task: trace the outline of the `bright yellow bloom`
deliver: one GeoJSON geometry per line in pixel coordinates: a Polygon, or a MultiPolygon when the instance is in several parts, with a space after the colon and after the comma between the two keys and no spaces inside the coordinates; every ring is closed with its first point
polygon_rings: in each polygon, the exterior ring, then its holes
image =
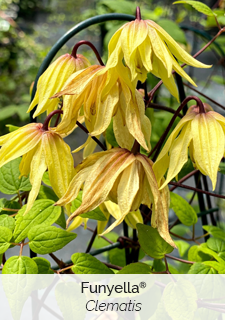
{"type": "Polygon", "coordinates": [[[75,72],[86,68],[90,66],[90,62],[83,56],[78,53],[76,58],[69,54],[65,54],[52,63],[40,77],[37,84],[37,90],[34,98],[29,107],[28,112],[29,112],[38,104],[37,108],[33,116],[36,117],[47,110],[48,113],[58,108],[59,99],[51,99],[49,98],[62,89],[63,86],[67,79],[75,72]]]}
{"type": "Polygon", "coordinates": [[[149,72],[153,73],[156,77],[161,78],[164,84],[173,96],[175,96],[179,101],[177,88],[172,73],[172,69],[174,70],[192,84],[196,86],[192,79],[187,75],[177,62],[173,55],[179,60],[191,66],[201,68],[209,68],[210,66],[201,63],[195,59],[184,50],[179,45],[166,31],[154,22],[150,20],[137,20],[129,22],[124,25],[114,34],[109,43],[109,59],[107,63],[108,67],[114,67],[124,58],[126,65],[130,68],[132,80],[136,79],[143,82],[146,80],[148,71],[149,72]]]}
{"type": "MultiPolygon", "coordinates": [[[[31,123],[15,131],[1,137],[0,140],[0,144],[2,147],[0,151],[0,167],[13,160],[23,155],[20,165],[20,170],[21,176],[27,176],[30,172],[30,180],[32,188],[29,194],[26,213],[30,210],[38,194],[40,187],[43,174],[48,168],[49,177],[52,187],[58,197],[61,197],[65,193],[74,174],[74,166],[73,158],[71,154],[70,148],[63,140],[61,136],[55,133],[49,127],[48,131],[44,131],[42,123],[31,123]]],[[[70,206],[67,206],[67,213],[70,214],[69,210],[70,206]]]]}
{"type": "Polygon", "coordinates": [[[152,169],[153,162],[145,156],[140,154],[135,155],[126,149],[115,148],[110,150],[93,154],[87,158],[78,166],[76,175],[72,180],[66,193],[56,204],[63,205],[70,203],[76,198],[81,187],[84,182],[82,201],[81,206],[67,219],[67,224],[75,217],[81,214],[92,210],[97,207],[105,201],[110,200],[118,204],[121,214],[119,220],[115,223],[117,224],[123,220],[129,212],[138,210],[141,203],[152,209],[152,216],[151,223],[153,227],[158,229],[159,234],[171,245],[175,246],[169,234],[168,227],[169,193],[167,187],[159,191],[156,179],[152,169]]]}
{"type": "Polygon", "coordinates": [[[217,178],[217,173],[221,159],[224,155],[225,137],[225,118],[221,115],[213,111],[211,107],[205,104],[204,104],[206,113],[199,113],[199,108],[196,106],[192,106],[187,113],[178,124],[171,134],[158,157],[153,167],[155,173],[158,181],[160,181],[168,169],[166,180],[162,186],[162,188],[178,174],[188,159],[188,146],[191,159],[196,168],[205,175],[209,176],[212,182],[213,190],[215,189],[217,178]]]}
{"type": "Polygon", "coordinates": [[[63,115],[61,123],[57,127],[57,132],[61,134],[67,132],[71,132],[75,126],[79,111],[83,105],[86,126],[92,136],[98,136],[106,130],[113,116],[114,118],[114,128],[117,141],[120,146],[128,149],[132,148],[135,138],[146,150],[150,150],[150,143],[151,125],[149,120],[145,115],[145,106],[141,94],[135,88],[135,84],[130,81],[128,70],[121,63],[118,68],[108,68],[103,66],[95,65],[91,66],[83,71],[77,72],[70,77],[61,91],[55,97],[65,95],[63,106],[63,115]]]}
{"type": "Polygon", "coordinates": [[[136,229],[136,224],[139,223],[143,223],[143,219],[140,210],[133,211],[128,213],[124,216],[121,212],[119,206],[115,203],[111,201],[107,201],[100,205],[100,209],[102,210],[105,215],[107,219],[107,221],[98,221],[98,229],[97,227],[98,234],[103,235],[110,232],[113,229],[118,225],[125,219],[125,221],[130,228],[136,229]],[[111,214],[114,217],[116,221],[103,232],[103,231],[108,221],[111,214]],[[105,208],[104,212],[101,207],[101,206],[105,208]]]}

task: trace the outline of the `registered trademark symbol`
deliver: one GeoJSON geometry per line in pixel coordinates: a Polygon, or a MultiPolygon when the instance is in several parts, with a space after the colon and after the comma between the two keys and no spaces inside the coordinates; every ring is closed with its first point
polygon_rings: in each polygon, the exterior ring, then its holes
{"type": "Polygon", "coordinates": [[[140,282],[139,287],[141,288],[145,288],[147,286],[146,283],[147,282],[140,282]]]}

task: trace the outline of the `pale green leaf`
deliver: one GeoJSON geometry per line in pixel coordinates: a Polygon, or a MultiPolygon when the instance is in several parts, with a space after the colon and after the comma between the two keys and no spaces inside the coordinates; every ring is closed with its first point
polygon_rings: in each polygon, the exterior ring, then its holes
{"type": "Polygon", "coordinates": [[[71,259],[74,265],[71,270],[76,274],[113,274],[114,272],[97,259],[89,254],[83,253],[76,253],[71,256],[71,259]]]}
{"type": "Polygon", "coordinates": [[[205,4],[201,2],[197,1],[177,1],[172,4],[180,4],[178,3],[188,4],[190,5],[199,12],[200,12],[208,16],[216,16],[216,14],[205,4]]]}
{"type": "Polygon", "coordinates": [[[199,262],[197,262],[190,267],[192,268],[190,268],[188,273],[191,274],[217,274],[217,271],[213,268],[209,266],[207,266],[203,263],[199,262]]]}
{"type": "Polygon", "coordinates": [[[54,252],[61,249],[70,242],[75,239],[77,235],[74,233],[68,232],[64,230],[60,229],[56,227],[48,227],[41,225],[40,225],[33,227],[28,233],[29,243],[30,249],[36,253],[43,254],[41,255],[46,254],[54,252]]]}
{"type": "Polygon", "coordinates": [[[10,241],[12,237],[12,232],[9,228],[2,226],[0,226],[0,254],[4,253],[10,246],[10,241]]]}
{"type": "Polygon", "coordinates": [[[36,264],[37,264],[38,270],[38,274],[53,274],[55,273],[51,270],[51,266],[50,262],[46,259],[41,257],[34,257],[33,259],[36,264]]]}
{"type": "Polygon", "coordinates": [[[24,256],[14,256],[10,258],[9,258],[4,265],[2,272],[4,274],[36,274],[38,273],[38,269],[37,265],[31,258],[24,256]]]}
{"type": "Polygon", "coordinates": [[[13,235],[14,241],[16,243],[20,242],[26,238],[30,229],[33,227],[38,226],[36,225],[48,226],[52,225],[59,217],[61,213],[61,207],[54,206],[54,201],[50,200],[36,200],[33,205],[30,211],[25,215],[24,214],[24,213],[26,209],[26,205],[20,210],[16,217],[16,225],[15,230],[13,235]]]}
{"type": "Polygon", "coordinates": [[[116,274],[151,274],[151,270],[149,266],[143,263],[138,262],[136,263],[132,263],[126,266],[121,270],[116,274]]]}
{"type": "Polygon", "coordinates": [[[29,179],[30,178],[22,177],[19,179],[20,174],[19,167],[22,158],[18,158],[12,161],[11,161],[0,168],[0,191],[5,194],[16,194],[20,191],[30,191],[31,189],[31,185],[29,179]]]}
{"type": "Polygon", "coordinates": [[[12,231],[14,230],[15,226],[15,220],[14,218],[9,216],[5,214],[1,214],[3,215],[0,215],[0,226],[6,227],[10,229],[12,231]]]}

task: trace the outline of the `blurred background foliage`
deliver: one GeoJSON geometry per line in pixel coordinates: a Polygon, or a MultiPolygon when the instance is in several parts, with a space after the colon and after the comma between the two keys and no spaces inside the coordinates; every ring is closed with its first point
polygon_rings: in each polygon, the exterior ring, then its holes
{"type": "MultiPolygon", "coordinates": [[[[52,45],[67,31],[79,22],[96,15],[115,12],[119,13],[134,14],[138,4],[141,8],[143,19],[150,19],[155,21],[159,24],[192,55],[213,36],[217,33],[218,29],[214,18],[205,16],[197,12],[189,5],[172,5],[173,1],[165,0],[161,1],[145,0],[141,1],[117,0],[62,0],[0,0],[0,134],[7,133],[6,124],[21,125],[29,121],[29,116],[26,112],[30,99],[30,87],[35,78],[38,68],[52,45]]],[[[218,39],[217,43],[199,58],[202,62],[215,65],[212,69],[194,71],[192,67],[186,70],[197,82],[200,90],[209,95],[217,101],[224,101],[224,58],[225,46],[224,35],[218,39]]],[[[70,52],[75,42],[85,38],[95,44],[103,56],[105,62],[107,57],[107,45],[111,35],[125,22],[113,21],[88,28],[66,44],[58,55],[70,52]]],[[[153,146],[162,131],[167,125],[172,115],[165,112],[156,112],[154,118],[155,128],[153,131],[152,140],[153,146]]],[[[208,0],[204,2],[217,13],[219,23],[225,26],[225,0],[208,0]]],[[[179,105],[162,86],[159,97],[156,96],[155,102],[174,108],[179,105]]],[[[159,80],[149,74],[148,83],[149,91],[159,80]]],[[[85,54],[94,64],[96,60],[92,53],[84,47],[79,51],[86,50],[85,54]]]]}

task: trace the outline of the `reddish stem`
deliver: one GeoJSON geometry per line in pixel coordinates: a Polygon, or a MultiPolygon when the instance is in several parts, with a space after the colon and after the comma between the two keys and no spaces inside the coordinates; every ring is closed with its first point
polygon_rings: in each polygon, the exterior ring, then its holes
{"type": "Polygon", "coordinates": [[[77,56],[77,51],[80,46],[85,44],[86,45],[87,45],[92,49],[95,54],[97,59],[102,67],[103,65],[104,67],[104,64],[95,46],[90,42],[85,40],[82,40],[77,43],[76,44],[73,49],[71,54],[76,60],[77,56]]]}
{"type": "Polygon", "coordinates": [[[141,13],[140,8],[141,7],[137,6],[136,11],[136,19],[140,21],[141,19],[141,13]]]}
{"type": "Polygon", "coordinates": [[[46,118],[43,124],[43,125],[42,129],[46,131],[48,131],[48,129],[49,123],[52,117],[56,114],[63,114],[63,111],[61,110],[55,110],[51,112],[46,118]]]}

